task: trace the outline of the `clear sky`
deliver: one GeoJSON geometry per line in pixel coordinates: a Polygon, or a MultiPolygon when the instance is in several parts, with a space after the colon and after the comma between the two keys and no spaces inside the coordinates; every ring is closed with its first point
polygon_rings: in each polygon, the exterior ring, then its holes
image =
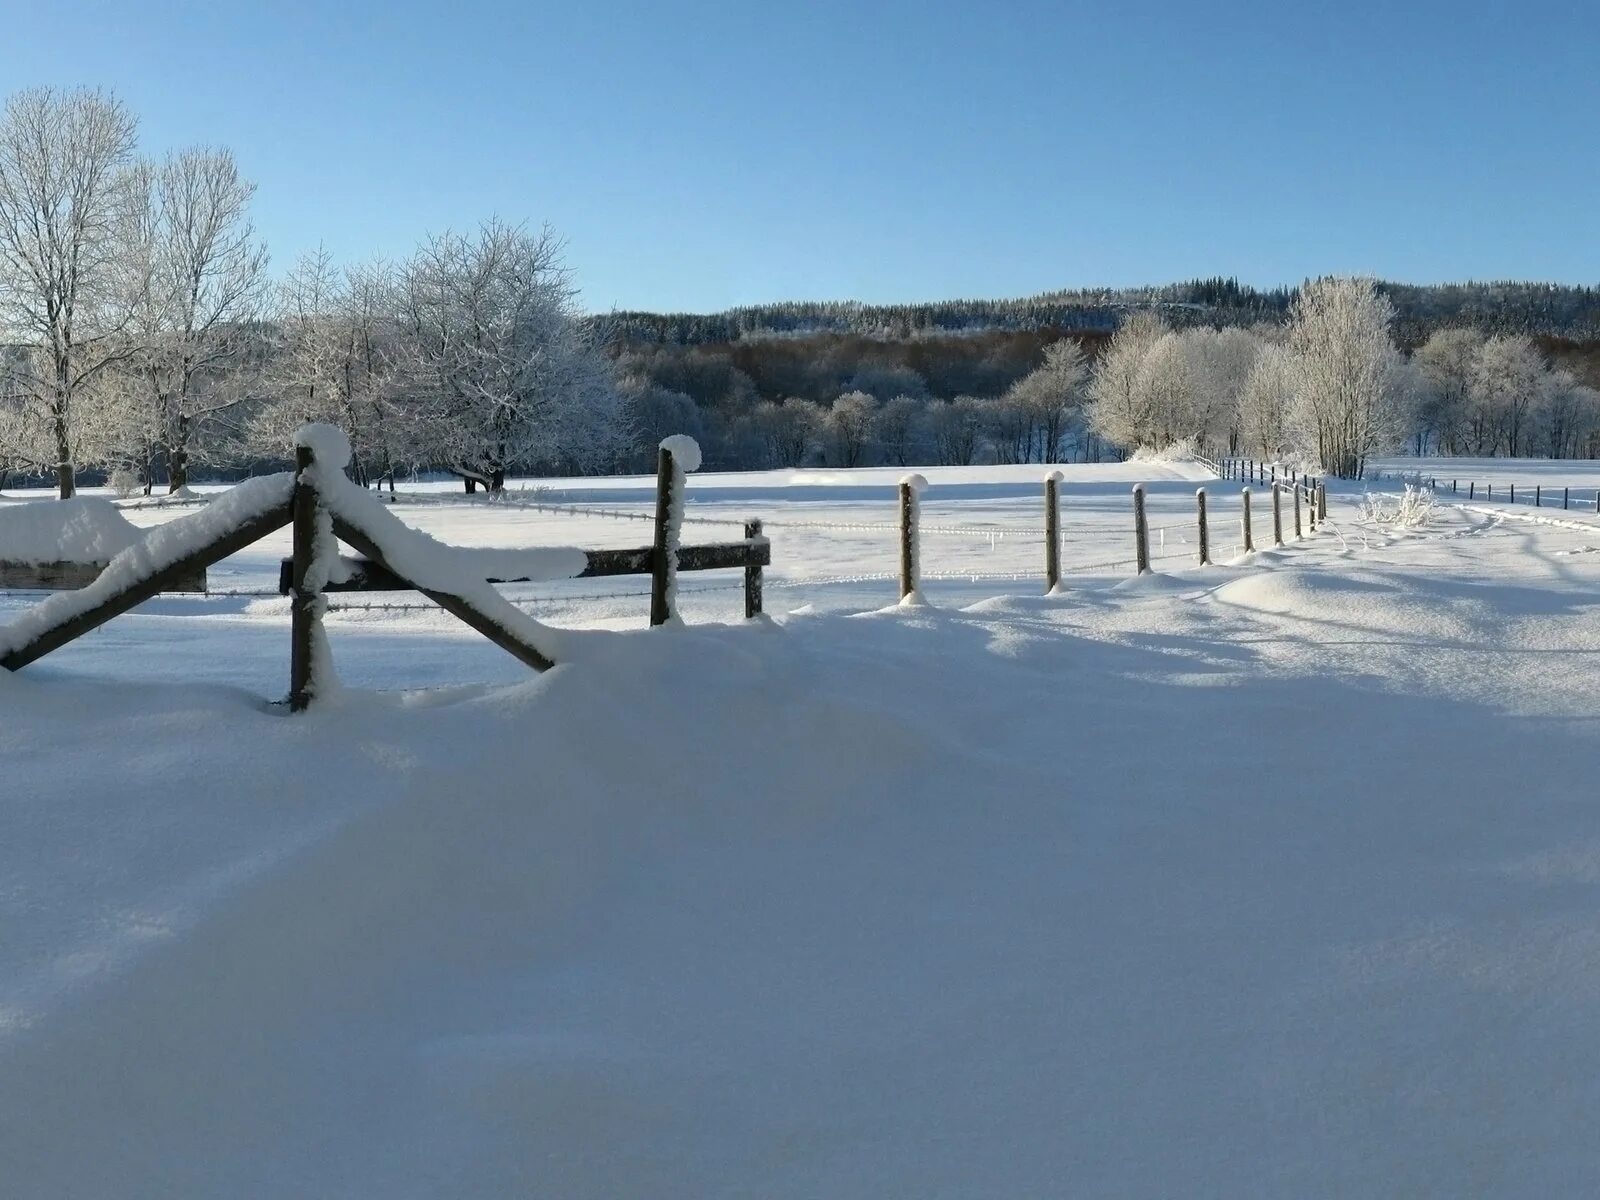
{"type": "Polygon", "coordinates": [[[336,4],[91,2],[7,5],[0,26],[1,91],[39,83],[106,85],[139,113],[145,153],[198,142],[229,145],[259,189],[254,213],[279,269],[320,242],[342,259],[405,255],[423,234],[495,216],[550,224],[568,240],[567,258],[588,307],[705,310],[779,299],[905,300],[1023,295],[1059,287],[1134,284],[1226,273],[1263,286],[1348,270],[1419,282],[1475,277],[1600,282],[1600,3],[1276,0],[1272,3],[977,0],[650,3],[351,0],[336,4]]]}

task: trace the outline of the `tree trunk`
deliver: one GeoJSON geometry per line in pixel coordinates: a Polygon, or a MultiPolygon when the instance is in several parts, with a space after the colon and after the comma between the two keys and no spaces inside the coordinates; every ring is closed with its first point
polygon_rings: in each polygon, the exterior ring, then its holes
{"type": "Polygon", "coordinates": [[[464,477],[465,492],[470,495],[475,493],[477,489],[477,481],[471,477],[464,477]]]}
{"type": "Polygon", "coordinates": [[[488,487],[490,492],[496,494],[503,492],[504,486],[505,473],[503,468],[496,467],[491,473],[488,487]]]}

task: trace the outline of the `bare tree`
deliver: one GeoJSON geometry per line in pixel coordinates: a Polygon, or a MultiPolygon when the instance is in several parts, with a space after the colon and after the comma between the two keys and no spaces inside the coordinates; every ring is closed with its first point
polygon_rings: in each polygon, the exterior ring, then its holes
{"type": "Polygon", "coordinates": [[[266,249],[255,237],[247,210],[255,186],[241,177],[229,151],[198,147],[173,154],[149,173],[148,219],[143,223],[148,281],[137,316],[139,373],[146,385],[146,399],[168,456],[169,491],[186,487],[198,426],[251,396],[246,366],[252,352],[263,349],[263,335],[257,319],[265,288],[266,249]]]}
{"type": "Polygon", "coordinates": [[[83,449],[84,421],[77,404],[96,377],[130,355],[126,331],[137,293],[130,280],[125,243],[134,200],[126,170],[135,148],[136,122],[118,100],[101,91],[34,88],[11,95],[0,118],[0,324],[34,349],[12,362],[12,392],[20,398],[36,463],[54,468],[62,498],[73,495],[76,455],[83,449]]]}
{"type": "Polygon", "coordinates": [[[893,397],[885,402],[875,418],[875,431],[887,457],[896,465],[908,466],[914,453],[923,416],[924,405],[920,399],[908,394],[901,394],[893,397]]]}

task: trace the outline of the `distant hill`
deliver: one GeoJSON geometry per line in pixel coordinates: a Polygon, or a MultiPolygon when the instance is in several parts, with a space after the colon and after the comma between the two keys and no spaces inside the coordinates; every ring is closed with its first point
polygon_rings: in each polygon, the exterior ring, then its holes
{"type": "MultiPolygon", "coordinates": [[[[620,343],[690,346],[733,343],[751,339],[838,334],[893,341],[961,334],[1046,331],[1083,334],[1112,332],[1130,310],[1157,309],[1172,325],[1240,325],[1282,321],[1293,300],[1295,289],[1260,290],[1231,278],[1219,277],[1145,288],[1068,290],[1009,300],[952,300],[913,304],[873,305],[850,302],[785,302],[736,308],[714,314],[622,312],[603,317],[620,343]]],[[[1405,346],[1419,344],[1435,328],[1457,325],[1581,342],[1600,340],[1600,291],[1592,287],[1516,281],[1422,285],[1387,282],[1380,284],[1398,309],[1397,339],[1405,346]]]]}

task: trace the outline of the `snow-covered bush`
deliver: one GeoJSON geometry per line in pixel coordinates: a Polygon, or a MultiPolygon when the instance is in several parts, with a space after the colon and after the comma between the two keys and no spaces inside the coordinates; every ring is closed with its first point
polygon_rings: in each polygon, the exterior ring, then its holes
{"type": "Polygon", "coordinates": [[[1189,462],[1195,460],[1196,450],[1193,438],[1183,438],[1161,448],[1141,447],[1131,456],[1131,461],[1142,463],[1160,464],[1189,462]]]}
{"type": "Polygon", "coordinates": [[[1431,490],[1407,484],[1403,493],[1396,496],[1368,492],[1363,495],[1359,518],[1359,522],[1407,529],[1418,529],[1426,526],[1431,520],[1436,505],[1431,490]]]}
{"type": "Polygon", "coordinates": [[[111,471],[108,480],[108,484],[118,497],[124,499],[132,497],[142,489],[142,483],[137,473],[130,468],[120,467],[111,471]]]}

